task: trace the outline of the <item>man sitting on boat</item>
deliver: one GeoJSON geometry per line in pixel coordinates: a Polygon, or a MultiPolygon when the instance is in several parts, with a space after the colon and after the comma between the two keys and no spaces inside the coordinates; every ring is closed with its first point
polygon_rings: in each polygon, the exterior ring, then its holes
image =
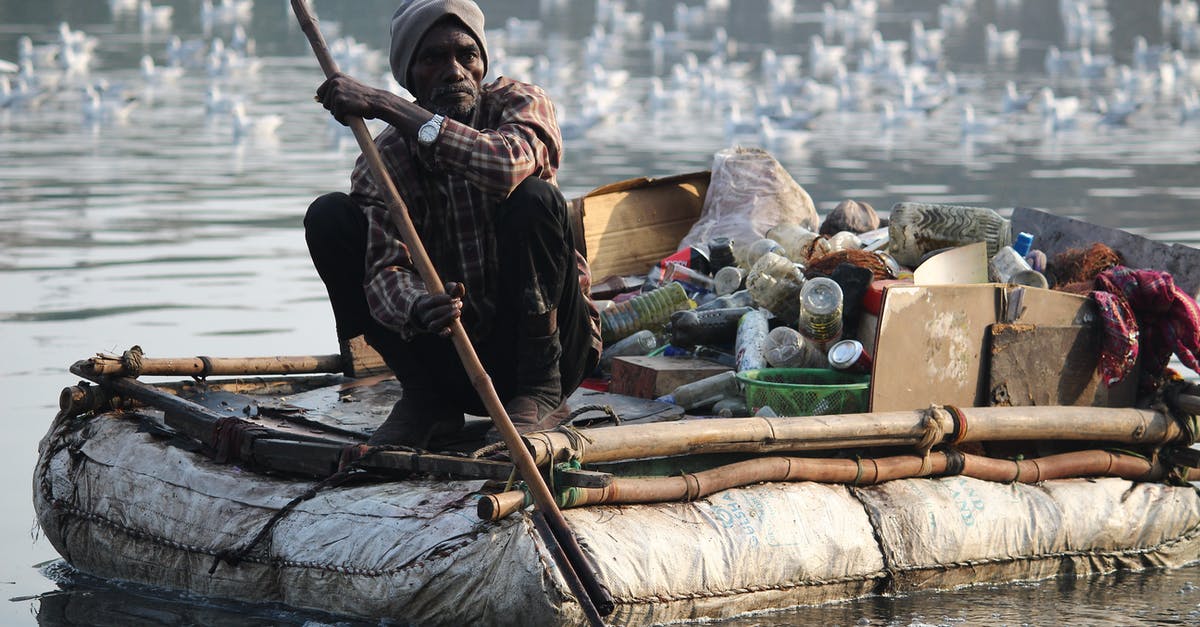
{"type": "Polygon", "coordinates": [[[379,352],[402,385],[404,394],[368,443],[427,447],[432,438],[460,430],[466,413],[487,415],[448,337],[454,320],[460,317],[518,432],[552,428],[567,417],[564,401],[596,363],[600,349],[598,316],[587,297],[566,203],[554,180],[563,146],[553,104],[541,88],[502,77],[484,85],[488,62],[483,13],[471,0],[411,0],[399,6],[392,19],[391,69],[396,80],[416,97],[415,103],[338,73],[320,86],[316,98],[341,122],[348,116],[383,120],[389,125],[374,141],[445,286],[445,294],[429,294],[389,216],[383,186],[373,179],[361,155],[351,175],[351,193],[329,193],[312,202],[305,219],[306,238],[314,264],[328,289],[340,341],[362,335],[379,352]]]}

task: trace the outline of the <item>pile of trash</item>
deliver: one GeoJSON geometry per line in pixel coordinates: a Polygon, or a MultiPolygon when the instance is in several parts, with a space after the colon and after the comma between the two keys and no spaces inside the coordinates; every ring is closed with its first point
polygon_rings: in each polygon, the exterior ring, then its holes
{"type": "Polygon", "coordinates": [[[1033,235],[1012,232],[1011,222],[991,208],[904,202],[894,204],[887,219],[881,219],[868,203],[845,199],[821,222],[807,193],[766,152],[741,148],[718,152],[700,219],[683,240],[680,250],[654,266],[644,277],[614,277],[593,286],[593,297],[600,299],[604,352],[596,375],[608,377],[613,358],[638,354],[702,358],[728,366],[732,370],[684,385],[659,400],[676,403],[692,414],[733,416],[771,413],[773,409],[746,403],[745,382],[771,369],[831,370],[868,377],[883,292],[893,284],[939,282],[919,279],[927,261],[942,253],[975,244],[981,249],[978,263],[951,262],[974,282],[1066,289],[1087,295],[1097,274],[1120,264],[1120,256],[1102,245],[1055,258],[1060,274],[1049,272],[1046,255],[1034,247],[1033,235]],[[977,266],[973,276],[963,265],[977,266]]]}

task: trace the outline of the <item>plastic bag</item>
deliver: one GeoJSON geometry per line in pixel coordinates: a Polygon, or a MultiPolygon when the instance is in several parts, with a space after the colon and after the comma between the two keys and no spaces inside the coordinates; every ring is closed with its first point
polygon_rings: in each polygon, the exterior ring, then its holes
{"type": "Polygon", "coordinates": [[[769,153],[760,149],[736,147],[719,151],[714,156],[711,179],[699,219],[680,243],[679,250],[693,245],[703,246],[714,237],[727,237],[732,240],[735,256],[740,258],[746,246],[763,237],[768,229],[781,222],[793,222],[815,232],[819,225],[819,218],[811,197],[769,153]]]}

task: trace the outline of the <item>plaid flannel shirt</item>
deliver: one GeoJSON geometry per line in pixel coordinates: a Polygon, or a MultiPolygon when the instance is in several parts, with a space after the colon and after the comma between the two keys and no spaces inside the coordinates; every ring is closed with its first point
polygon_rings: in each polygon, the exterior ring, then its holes
{"type": "MultiPolygon", "coordinates": [[[[484,86],[472,126],[447,118],[437,141],[427,148],[389,126],[374,139],[389,174],[404,200],[412,220],[442,281],[462,282],[467,287],[462,320],[471,336],[487,337],[498,299],[497,248],[491,212],[526,177],[535,175],[554,184],[563,144],[553,104],[541,88],[502,77],[484,86]]],[[[415,268],[408,248],[389,217],[384,192],[376,185],[364,159],[360,156],[351,176],[351,194],[364,209],[369,220],[364,291],[372,314],[381,324],[408,339],[419,332],[412,315],[414,304],[428,291],[415,268]]]]}

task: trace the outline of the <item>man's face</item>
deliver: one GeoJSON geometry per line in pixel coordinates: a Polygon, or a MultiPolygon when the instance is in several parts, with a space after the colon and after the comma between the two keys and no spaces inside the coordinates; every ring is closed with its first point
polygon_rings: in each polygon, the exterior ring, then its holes
{"type": "Polygon", "coordinates": [[[437,24],[424,35],[409,70],[414,94],[419,104],[434,112],[468,124],[478,104],[485,67],[478,44],[466,29],[455,20],[446,20],[437,24]]]}

